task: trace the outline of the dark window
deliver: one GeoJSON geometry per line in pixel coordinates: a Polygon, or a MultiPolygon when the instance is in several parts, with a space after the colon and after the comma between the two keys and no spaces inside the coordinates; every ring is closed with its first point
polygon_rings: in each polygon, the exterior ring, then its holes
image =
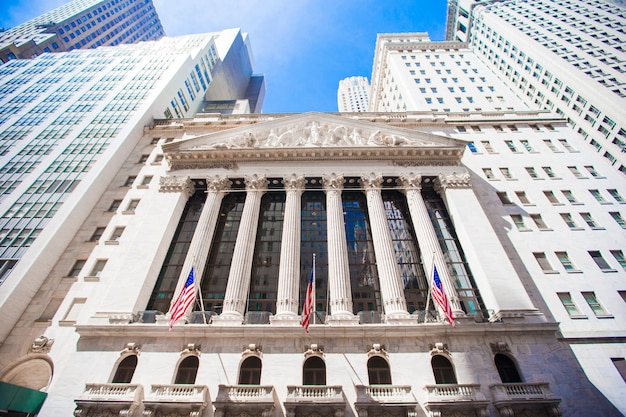
{"type": "Polygon", "coordinates": [[[515,364],[513,360],[509,357],[503,354],[496,354],[494,360],[502,383],[519,383],[523,382],[515,364]]]}
{"type": "Polygon", "coordinates": [[[436,383],[437,384],[457,384],[457,381],[452,364],[448,359],[441,355],[437,355],[432,358],[431,363],[436,383]]]}
{"type": "Polygon", "coordinates": [[[111,383],[130,383],[135,370],[137,365],[137,355],[130,355],[125,358],[120,362],[111,383]]]}
{"type": "Polygon", "coordinates": [[[261,373],[262,364],[260,358],[252,356],[245,359],[241,365],[240,369],[238,385],[260,385],[261,373]]]}
{"type": "Polygon", "coordinates": [[[379,356],[374,356],[369,359],[367,363],[369,382],[370,385],[391,384],[391,376],[390,372],[389,365],[386,360],[379,356]]]}
{"type": "Polygon", "coordinates": [[[303,369],[303,385],[326,385],[326,370],[324,361],[320,357],[314,356],[307,359],[304,364],[303,369]]]}
{"type": "Polygon", "coordinates": [[[177,384],[194,384],[195,382],[199,364],[199,359],[195,356],[188,356],[180,362],[174,383],[177,384]]]}

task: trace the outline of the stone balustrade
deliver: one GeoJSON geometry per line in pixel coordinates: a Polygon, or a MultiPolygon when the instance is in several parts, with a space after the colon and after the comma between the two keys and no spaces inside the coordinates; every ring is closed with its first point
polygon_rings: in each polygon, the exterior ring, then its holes
{"type": "Polygon", "coordinates": [[[143,397],[143,386],[139,384],[117,384],[106,383],[102,384],[94,383],[87,383],[84,391],[80,398],[81,400],[94,401],[108,401],[127,402],[141,401],[143,397]]]}
{"type": "Polygon", "coordinates": [[[288,386],[287,402],[328,402],[332,403],[339,402],[345,402],[342,386],[336,386],[310,385],[308,386],[288,386]]]}
{"type": "Polygon", "coordinates": [[[486,399],[480,391],[480,384],[438,384],[436,385],[428,385],[424,387],[428,392],[428,402],[449,402],[472,401],[482,401],[486,399]]]}
{"type": "Polygon", "coordinates": [[[162,401],[187,402],[191,402],[206,403],[208,395],[208,387],[204,385],[189,385],[173,384],[171,385],[152,385],[150,397],[150,400],[156,402],[162,401]]]}
{"type": "Polygon", "coordinates": [[[385,404],[391,404],[410,403],[414,404],[416,400],[411,390],[411,386],[405,385],[369,385],[371,386],[356,385],[357,397],[357,402],[373,402],[385,404]]]}

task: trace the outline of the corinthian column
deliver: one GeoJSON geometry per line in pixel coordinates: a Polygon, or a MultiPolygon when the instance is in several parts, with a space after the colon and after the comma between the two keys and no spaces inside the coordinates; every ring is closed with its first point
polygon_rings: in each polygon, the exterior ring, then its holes
{"type": "Polygon", "coordinates": [[[329,322],[338,321],[354,321],[357,319],[352,312],[352,297],[350,281],[346,235],[345,231],[342,200],[341,194],[344,182],[344,177],[334,174],[324,175],[322,179],[324,189],[326,193],[328,262],[328,272],[330,304],[330,313],[329,322]]]}
{"type": "Polygon", "coordinates": [[[222,312],[218,319],[214,320],[214,324],[231,324],[242,323],[249,291],[252,265],[260,209],[261,199],[267,187],[268,183],[265,177],[258,177],[256,174],[245,178],[247,192],[231,264],[222,312]]]}
{"type": "Polygon", "coordinates": [[[399,182],[404,188],[410,213],[422,256],[423,265],[428,282],[430,288],[433,284],[433,268],[432,261],[438,266],[438,274],[451,305],[453,311],[456,316],[464,315],[459,303],[458,296],[451,277],[440,245],[421,193],[421,175],[411,174],[399,177],[399,182]]]}
{"type": "Polygon", "coordinates": [[[277,298],[277,313],[272,319],[272,324],[286,324],[299,323],[298,309],[300,264],[301,220],[301,197],[305,184],[305,177],[293,174],[289,177],[285,177],[283,181],[286,192],[285,215],[284,213],[279,271],[277,298]]]}
{"type": "MultiPolygon", "coordinates": [[[[222,199],[230,187],[230,181],[226,178],[215,176],[206,179],[207,187],[207,197],[204,204],[189,247],[178,281],[176,295],[181,290],[188,277],[192,267],[194,268],[195,282],[196,287],[199,287],[204,270],[208,253],[218,217],[222,199]]],[[[172,303],[177,299],[173,296],[172,303]]]]}
{"type": "Polygon", "coordinates": [[[386,322],[400,321],[404,319],[412,319],[407,311],[400,271],[396,259],[386,213],[381,193],[381,187],[383,180],[382,175],[371,173],[370,175],[361,177],[361,182],[365,190],[373,241],[380,284],[380,289],[384,307],[386,322]]]}

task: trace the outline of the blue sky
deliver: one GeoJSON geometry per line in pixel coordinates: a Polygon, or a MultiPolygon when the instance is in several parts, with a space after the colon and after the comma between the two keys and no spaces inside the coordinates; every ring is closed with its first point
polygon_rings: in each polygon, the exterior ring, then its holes
{"type": "MultiPolygon", "coordinates": [[[[320,111],[325,112],[337,111],[336,92],[339,80],[354,75],[371,76],[376,33],[407,32],[428,32],[432,40],[444,40],[445,33],[446,0],[237,0],[215,1],[187,0],[153,0],[168,36],[217,31],[227,28],[238,27],[249,33],[256,63],[255,71],[266,76],[267,91],[263,108],[264,113],[320,111]]],[[[67,2],[65,0],[0,0],[0,27],[11,27],[67,2]]]]}

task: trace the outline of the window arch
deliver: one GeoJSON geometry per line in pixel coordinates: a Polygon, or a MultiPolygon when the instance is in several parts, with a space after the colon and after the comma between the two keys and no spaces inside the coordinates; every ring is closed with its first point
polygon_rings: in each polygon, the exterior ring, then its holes
{"type": "Polygon", "coordinates": [[[367,362],[368,376],[370,385],[391,384],[391,375],[389,365],[387,361],[383,357],[379,356],[371,356],[367,362]]]}
{"type": "Polygon", "coordinates": [[[241,385],[260,385],[262,363],[260,358],[256,356],[249,356],[248,358],[244,359],[240,366],[238,384],[241,385]]]}
{"type": "Polygon", "coordinates": [[[199,364],[199,360],[197,356],[191,355],[183,359],[179,364],[175,379],[174,384],[195,384],[195,382],[199,364]]]}
{"type": "Polygon", "coordinates": [[[431,361],[431,364],[436,383],[437,384],[457,384],[457,380],[455,374],[452,364],[449,359],[441,355],[434,355],[431,361]]]}
{"type": "Polygon", "coordinates": [[[326,385],[326,370],[325,363],[321,357],[317,356],[312,356],[305,360],[303,367],[303,385],[326,385]]]}
{"type": "Polygon", "coordinates": [[[127,356],[122,360],[119,363],[116,370],[111,382],[114,383],[130,383],[134,374],[138,361],[137,355],[132,354],[127,356]]]}
{"type": "Polygon", "coordinates": [[[519,383],[523,382],[521,376],[515,363],[513,359],[508,356],[504,354],[499,353],[495,355],[494,360],[497,369],[501,379],[502,383],[519,383]]]}

